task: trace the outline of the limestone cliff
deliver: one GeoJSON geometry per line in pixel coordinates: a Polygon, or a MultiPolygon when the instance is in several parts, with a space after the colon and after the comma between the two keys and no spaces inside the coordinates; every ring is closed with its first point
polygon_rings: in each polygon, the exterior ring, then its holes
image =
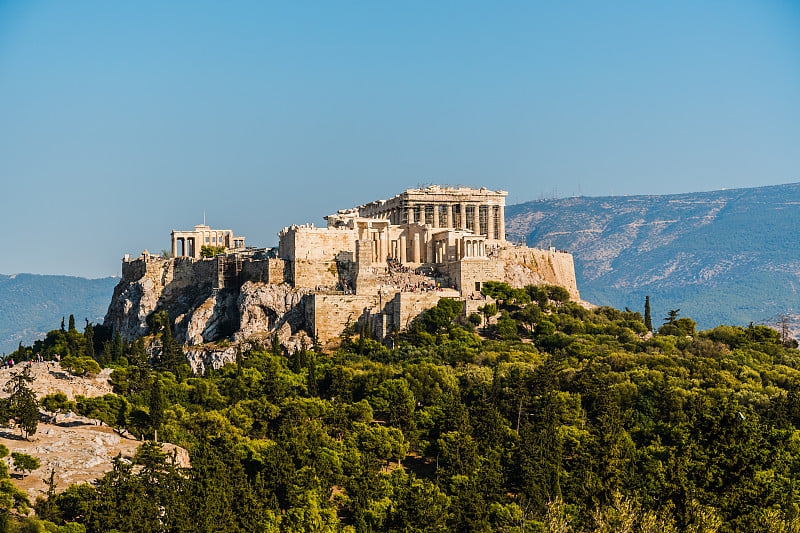
{"type": "Polygon", "coordinates": [[[502,270],[503,276],[499,279],[508,283],[513,287],[521,288],[530,284],[536,285],[541,284],[559,285],[567,289],[572,300],[579,300],[580,296],[577,285],[573,260],[573,256],[569,253],[552,250],[546,250],[526,248],[508,248],[500,251],[499,256],[502,261],[502,270]]]}
{"type": "Polygon", "coordinates": [[[305,327],[304,296],[310,289],[294,289],[286,283],[272,284],[252,280],[228,279],[225,284],[218,278],[215,260],[165,259],[144,256],[139,259],[123,262],[123,276],[116,288],[104,322],[125,337],[134,338],[147,334],[147,317],[155,312],[166,311],[172,319],[176,340],[190,346],[211,342],[233,336],[236,341],[276,331],[283,344],[290,348],[299,342],[297,335],[305,327]]]}

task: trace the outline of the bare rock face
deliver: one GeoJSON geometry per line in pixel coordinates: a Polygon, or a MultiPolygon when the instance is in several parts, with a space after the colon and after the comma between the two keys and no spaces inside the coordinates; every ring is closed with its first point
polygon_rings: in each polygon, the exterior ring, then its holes
{"type": "Polygon", "coordinates": [[[304,295],[311,291],[303,289],[294,289],[287,284],[269,284],[248,281],[243,284],[238,297],[239,325],[238,336],[245,337],[274,330],[285,322],[290,321],[294,331],[303,325],[298,323],[303,320],[302,313],[292,313],[292,316],[287,316],[291,311],[300,306],[304,295]]]}
{"type": "Polygon", "coordinates": [[[156,308],[163,288],[158,286],[151,278],[143,277],[143,278],[126,282],[124,277],[116,287],[103,324],[112,326],[115,332],[119,331],[123,337],[135,338],[145,334],[147,330],[146,319],[156,308]]]}
{"type": "Polygon", "coordinates": [[[209,346],[198,346],[200,347],[185,348],[184,351],[192,371],[196,374],[203,375],[208,368],[218,369],[226,364],[235,363],[237,346],[230,346],[223,348],[217,348],[209,346]]]}
{"type": "Polygon", "coordinates": [[[236,305],[236,295],[232,290],[213,293],[198,306],[192,309],[185,315],[179,316],[176,320],[177,329],[175,338],[180,342],[190,345],[196,345],[222,338],[230,334],[238,321],[236,305]]]}
{"type": "Polygon", "coordinates": [[[557,285],[566,288],[573,300],[579,300],[580,296],[577,286],[572,255],[567,253],[534,249],[512,249],[500,251],[500,258],[504,263],[502,280],[514,287],[521,288],[527,285],[550,284],[557,285]]]}
{"type": "Polygon", "coordinates": [[[148,334],[147,317],[155,312],[166,311],[173,321],[175,340],[195,349],[185,349],[190,365],[195,372],[202,373],[208,368],[218,368],[227,363],[235,361],[235,348],[199,347],[204,344],[231,338],[236,342],[243,342],[250,338],[266,339],[270,334],[277,333],[281,344],[290,351],[303,345],[311,346],[310,338],[302,331],[306,327],[304,299],[311,289],[294,289],[288,284],[272,284],[254,281],[219,283],[214,261],[193,261],[185,258],[167,259],[144,257],[142,259],[123,263],[123,276],[116,288],[104,322],[114,330],[131,339],[148,334]]]}

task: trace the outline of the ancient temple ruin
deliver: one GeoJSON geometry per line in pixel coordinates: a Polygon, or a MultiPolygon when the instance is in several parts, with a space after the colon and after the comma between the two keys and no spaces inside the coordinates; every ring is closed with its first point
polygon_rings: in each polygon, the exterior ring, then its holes
{"type": "Polygon", "coordinates": [[[278,249],[245,248],[243,237],[234,237],[232,230],[213,230],[201,224],[191,232],[171,232],[173,258],[167,259],[145,253],[137,259],[123,259],[123,278],[117,288],[105,322],[130,338],[146,333],[146,316],[156,311],[167,310],[175,322],[176,338],[192,345],[230,336],[240,339],[279,332],[283,338],[304,334],[322,345],[336,337],[347,325],[367,325],[374,338],[387,339],[444,297],[463,300],[465,316],[487,302],[481,293],[482,284],[491,280],[504,281],[516,287],[544,283],[564,286],[575,300],[579,298],[571,253],[513,245],[505,240],[504,214],[506,191],[433,186],[407,190],[394,197],[343,210],[326,217],[327,227],[319,228],[309,224],[287,226],[280,231],[278,249]],[[225,246],[227,251],[212,258],[199,258],[200,245],[225,246]]]}
{"type": "Polygon", "coordinates": [[[204,224],[194,226],[194,230],[188,231],[172,230],[171,235],[171,253],[172,257],[190,257],[196,259],[200,259],[202,246],[222,247],[235,250],[244,248],[245,237],[234,237],[232,230],[215,230],[204,224]]]}

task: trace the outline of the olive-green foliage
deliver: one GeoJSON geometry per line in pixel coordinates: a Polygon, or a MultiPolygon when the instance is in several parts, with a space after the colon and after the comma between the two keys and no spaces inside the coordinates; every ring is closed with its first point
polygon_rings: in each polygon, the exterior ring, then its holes
{"type": "Polygon", "coordinates": [[[84,356],[83,357],[67,356],[60,361],[60,366],[74,375],[96,374],[100,372],[101,368],[97,361],[90,357],[84,356]]]}
{"type": "MultiPolygon", "coordinates": [[[[120,459],[98,485],[74,485],[36,506],[55,524],[79,523],[89,531],[566,531],[788,531],[798,522],[800,501],[796,472],[800,471],[800,351],[784,345],[776,331],[760,326],[721,326],[698,334],[692,319],[675,316],[666,330],[649,338],[642,313],[604,307],[588,310],[568,300],[568,294],[545,286],[527,286],[523,296],[498,283],[483,286],[496,297],[496,321],[478,336],[461,326],[461,304],[445,300],[417,320],[388,348],[356,328],[335,354],[306,349],[285,355],[278,348],[240,352],[236,363],[192,377],[156,359],[154,370],[142,355],[111,374],[116,394],[90,399],[47,396],[41,405],[51,411],[68,408],[148,436],[156,426],[159,438],[188,448],[192,469],[181,469],[155,444],[144,445],[131,466],[120,459]]],[[[150,328],[169,339],[168,329],[157,316],[150,328]]],[[[125,358],[134,356],[133,344],[122,341],[125,358]]]]}
{"type": "Polygon", "coordinates": [[[218,246],[202,245],[200,253],[201,257],[205,258],[209,258],[213,257],[218,254],[221,254],[225,252],[225,246],[218,246]]]}
{"type": "Polygon", "coordinates": [[[39,460],[29,455],[19,452],[13,452],[11,456],[13,460],[13,464],[15,469],[22,471],[24,478],[25,472],[30,472],[39,468],[40,464],[39,460]]]}

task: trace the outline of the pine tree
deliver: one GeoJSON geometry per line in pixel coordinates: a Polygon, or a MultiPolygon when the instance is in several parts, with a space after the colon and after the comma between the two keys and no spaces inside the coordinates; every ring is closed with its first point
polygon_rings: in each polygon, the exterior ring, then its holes
{"type": "Polygon", "coordinates": [[[149,404],[150,410],[150,419],[155,436],[163,423],[164,413],[164,406],[163,389],[161,381],[157,376],[153,381],[150,392],[150,400],[149,404]]]}
{"type": "Polygon", "coordinates": [[[174,340],[170,325],[167,323],[161,335],[161,355],[159,365],[160,370],[173,372],[177,375],[182,365],[186,363],[186,358],[180,345],[174,340]]]}
{"type": "Polygon", "coordinates": [[[648,331],[652,331],[653,329],[651,316],[651,312],[649,296],[650,295],[646,296],[644,315],[644,320],[645,326],[648,331]]]}
{"type": "Polygon", "coordinates": [[[94,343],[94,329],[90,323],[87,323],[84,333],[85,342],[84,347],[84,356],[95,358],[94,343]]]}
{"type": "Polygon", "coordinates": [[[75,320],[74,315],[70,313],[69,317],[68,326],[68,332],[72,332],[76,331],[75,320]]]}
{"type": "Polygon", "coordinates": [[[307,369],[308,373],[307,378],[307,386],[308,392],[310,397],[316,397],[318,393],[317,383],[316,378],[316,354],[310,352],[307,357],[308,364],[307,369]]]}
{"type": "Polygon", "coordinates": [[[112,347],[112,361],[117,362],[124,354],[124,345],[122,337],[119,331],[114,336],[112,347]]]}
{"type": "Polygon", "coordinates": [[[61,320],[60,328],[61,332],[65,332],[65,319],[62,315],[62,322],[61,320]]]}
{"type": "Polygon", "coordinates": [[[38,425],[39,415],[38,403],[34,393],[30,385],[35,379],[31,374],[30,366],[25,365],[23,369],[12,374],[8,382],[6,383],[5,390],[9,395],[8,399],[10,416],[14,418],[20,426],[26,439],[35,433],[38,425]]]}
{"type": "Polygon", "coordinates": [[[274,333],[271,339],[271,343],[270,350],[273,356],[278,356],[282,355],[281,345],[277,335],[277,333],[274,333]]]}

